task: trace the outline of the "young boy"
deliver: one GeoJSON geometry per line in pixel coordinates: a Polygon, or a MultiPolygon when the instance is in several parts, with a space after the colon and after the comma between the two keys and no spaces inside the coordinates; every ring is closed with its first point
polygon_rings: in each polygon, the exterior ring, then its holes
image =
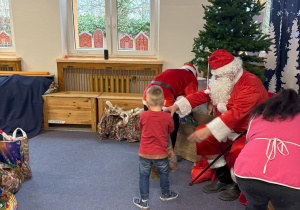
{"type": "Polygon", "coordinates": [[[160,180],[161,194],[160,199],[163,201],[171,200],[178,197],[178,193],[169,190],[169,167],[167,143],[167,137],[174,129],[174,123],[170,114],[162,111],[162,108],[164,104],[164,96],[162,88],[158,86],[151,86],[146,93],[146,104],[149,110],[147,111],[143,111],[140,117],[140,121],[139,125],[142,132],[139,153],[139,183],[141,198],[137,197],[133,198],[133,203],[142,209],[148,209],[149,207],[148,201],[149,195],[149,180],[152,164],[156,167],[160,176],[160,180]]]}

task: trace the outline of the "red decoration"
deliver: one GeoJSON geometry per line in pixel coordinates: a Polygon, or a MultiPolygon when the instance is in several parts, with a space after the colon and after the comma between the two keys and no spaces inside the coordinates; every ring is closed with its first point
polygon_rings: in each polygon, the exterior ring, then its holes
{"type": "Polygon", "coordinates": [[[10,37],[6,32],[2,31],[0,34],[0,45],[10,45],[10,37]]]}
{"type": "Polygon", "coordinates": [[[133,40],[131,36],[132,35],[129,35],[125,34],[120,40],[120,48],[125,49],[132,49],[133,47],[133,40]]]}
{"type": "Polygon", "coordinates": [[[103,34],[102,30],[98,29],[96,29],[94,33],[94,48],[103,48],[103,34]]]}
{"type": "Polygon", "coordinates": [[[79,34],[79,47],[84,48],[92,48],[92,35],[90,33],[86,32],[83,32],[79,34]]]}
{"type": "Polygon", "coordinates": [[[148,49],[148,45],[149,39],[146,33],[142,32],[140,32],[135,38],[135,40],[136,50],[140,50],[147,51],[148,49]]]}

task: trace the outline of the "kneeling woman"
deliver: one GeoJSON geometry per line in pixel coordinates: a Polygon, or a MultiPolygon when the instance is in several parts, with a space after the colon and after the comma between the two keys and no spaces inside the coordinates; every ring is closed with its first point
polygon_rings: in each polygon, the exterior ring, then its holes
{"type": "Polygon", "coordinates": [[[247,136],[247,144],[241,152],[235,163],[234,169],[238,185],[248,201],[246,209],[267,209],[268,201],[271,201],[276,210],[285,209],[294,210],[300,210],[300,169],[299,165],[300,155],[300,135],[299,131],[300,125],[300,99],[298,94],[293,89],[287,89],[280,92],[275,96],[257,106],[253,111],[253,119],[250,121],[247,136]]]}

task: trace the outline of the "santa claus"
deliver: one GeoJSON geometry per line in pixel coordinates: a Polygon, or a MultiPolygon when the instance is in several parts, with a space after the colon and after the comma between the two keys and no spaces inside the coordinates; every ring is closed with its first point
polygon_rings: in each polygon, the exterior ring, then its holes
{"type": "MultiPolygon", "coordinates": [[[[221,49],[213,52],[208,60],[209,65],[212,70],[212,77],[207,88],[181,99],[172,106],[165,109],[172,114],[176,111],[182,117],[190,113],[193,108],[199,105],[207,102],[211,102],[215,108],[215,119],[209,123],[198,127],[195,132],[188,137],[188,140],[193,141],[197,143],[197,154],[207,157],[209,164],[219,155],[226,144],[229,145],[236,136],[247,128],[250,116],[250,111],[258,104],[268,99],[268,94],[262,83],[258,77],[250,73],[242,68],[242,59],[235,57],[226,50],[221,49]]],[[[216,161],[211,167],[216,169],[217,179],[212,183],[204,187],[203,191],[207,193],[214,193],[221,192],[219,198],[223,200],[234,200],[239,197],[240,191],[235,181],[233,170],[234,162],[245,144],[245,135],[235,142],[227,154],[216,161]]]]}
{"type": "MultiPolygon", "coordinates": [[[[190,94],[194,93],[198,91],[197,73],[196,67],[190,63],[186,63],[179,69],[167,69],[157,76],[153,80],[145,89],[143,97],[143,101],[144,105],[146,104],[146,93],[148,89],[152,86],[160,86],[163,90],[164,94],[165,106],[166,107],[172,106],[177,99],[181,96],[186,96],[190,94]]],[[[174,131],[171,134],[171,139],[173,148],[175,147],[176,139],[179,126],[179,119],[177,114],[173,114],[173,119],[175,127],[174,131]]],[[[149,109],[145,105],[144,108],[146,110],[149,109]]],[[[180,160],[180,157],[177,158],[180,160]]]]}

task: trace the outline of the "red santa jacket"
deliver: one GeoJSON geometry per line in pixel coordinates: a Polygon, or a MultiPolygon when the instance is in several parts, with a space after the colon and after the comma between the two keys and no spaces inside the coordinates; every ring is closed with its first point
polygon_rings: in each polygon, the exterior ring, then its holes
{"type": "MultiPolygon", "coordinates": [[[[240,132],[244,130],[248,127],[248,123],[250,118],[250,112],[255,106],[269,98],[268,94],[265,88],[259,78],[245,70],[243,70],[238,78],[230,97],[226,106],[227,110],[223,115],[218,109],[217,111],[217,106],[214,106],[216,111],[216,118],[206,125],[209,129],[214,137],[220,142],[226,142],[228,138],[232,140],[236,138],[238,134],[232,132],[240,132]]],[[[179,106],[180,111],[179,116],[189,114],[191,109],[201,104],[211,101],[209,94],[204,93],[206,89],[203,90],[188,96],[175,103],[179,106]]],[[[243,136],[240,140],[234,143],[232,147],[233,158],[232,163],[234,163],[235,159],[238,155],[244,146],[245,136],[243,136]]]]}
{"type": "Polygon", "coordinates": [[[175,101],[174,97],[176,98],[179,96],[185,96],[189,95],[198,91],[198,83],[196,77],[190,72],[184,69],[167,69],[152,80],[162,82],[170,86],[174,94],[174,96],[169,89],[164,86],[155,84],[149,84],[145,90],[144,92],[143,99],[144,103],[146,100],[146,93],[147,91],[151,86],[156,85],[162,87],[164,94],[164,98],[166,102],[165,107],[171,106],[173,105],[175,101]]]}
{"type": "MultiPolygon", "coordinates": [[[[245,70],[244,69],[242,74],[236,83],[228,101],[227,106],[227,110],[223,115],[218,111],[216,105],[216,118],[207,125],[215,137],[221,142],[225,138],[230,134],[232,130],[237,131],[242,131],[247,128],[250,117],[249,113],[255,106],[269,98],[266,90],[259,78],[245,70]]],[[[186,98],[190,106],[190,109],[195,107],[206,102],[212,101],[209,96],[210,95],[203,92],[207,89],[203,89],[203,90],[188,96],[186,98]]]]}

